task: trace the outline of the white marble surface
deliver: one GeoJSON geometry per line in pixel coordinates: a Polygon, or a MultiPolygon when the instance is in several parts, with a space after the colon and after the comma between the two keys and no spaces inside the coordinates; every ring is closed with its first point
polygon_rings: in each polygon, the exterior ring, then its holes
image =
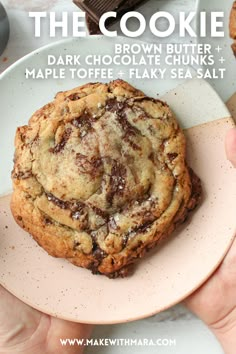
{"type": "MultiPolygon", "coordinates": [[[[87,353],[96,354],[116,354],[120,353],[124,354],[133,352],[137,353],[182,354],[197,354],[201,353],[214,354],[222,354],[222,350],[213,336],[202,322],[187,311],[182,305],[178,305],[164,312],[153,317],[131,323],[109,326],[97,326],[93,335],[96,338],[150,338],[154,339],[159,338],[171,338],[176,340],[176,346],[172,347],[165,346],[159,347],[144,347],[140,346],[134,347],[98,347],[90,348],[87,353]]],[[[33,38],[33,22],[28,19],[28,11],[55,11],[59,14],[63,11],[71,12],[79,10],[71,1],[65,0],[50,0],[46,1],[40,0],[35,1],[27,0],[3,0],[2,3],[5,7],[9,17],[11,30],[9,43],[4,53],[0,58],[0,73],[4,70],[18,59],[35,49],[52,42],[61,39],[60,33],[55,38],[51,39],[47,36],[48,23],[45,19],[45,29],[42,38],[33,38]]],[[[177,18],[178,11],[194,11],[197,4],[195,0],[151,0],[146,7],[139,10],[144,13],[146,17],[158,10],[171,11],[177,18]]],[[[143,40],[150,41],[156,40],[147,30],[142,37],[143,40]]],[[[176,33],[172,37],[164,40],[170,42],[181,42],[176,33]]],[[[222,92],[222,82],[214,83],[216,91],[222,92]]],[[[185,38],[185,42],[191,42],[192,38],[185,38]]],[[[227,96],[234,92],[232,86],[232,92],[227,91],[227,96]]],[[[222,9],[222,2],[219,1],[220,6],[222,9]]],[[[234,76],[231,80],[235,80],[234,76]]]]}

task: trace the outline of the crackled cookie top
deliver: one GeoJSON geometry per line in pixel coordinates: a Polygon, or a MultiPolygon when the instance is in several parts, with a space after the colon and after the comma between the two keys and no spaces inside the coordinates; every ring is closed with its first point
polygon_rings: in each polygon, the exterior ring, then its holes
{"type": "MultiPolygon", "coordinates": [[[[185,161],[185,139],[168,105],[159,100],[149,98],[123,81],[117,80],[109,84],[90,84],[57,94],[55,100],[36,112],[31,118],[28,125],[18,128],[16,140],[15,166],[12,174],[16,193],[27,204],[17,208],[17,201],[13,202],[13,213],[17,214],[20,210],[21,218],[25,218],[26,228],[34,235],[39,233],[26,217],[35,213],[35,224],[43,220],[50,235],[54,226],[57,233],[63,234],[66,252],[64,256],[80,266],[79,255],[89,255],[86,267],[96,266],[100,272],[108,273],[122,267],[129,260],[129,252],[153,242],[158,234],[162,235],[186,208],[191,196],[191,181],[185,161]]],[[[44,247],[46,241],[36,237],[38,242],[44,247]]],[[[45,246],[50,254],[55,252],[45,246]]]]}

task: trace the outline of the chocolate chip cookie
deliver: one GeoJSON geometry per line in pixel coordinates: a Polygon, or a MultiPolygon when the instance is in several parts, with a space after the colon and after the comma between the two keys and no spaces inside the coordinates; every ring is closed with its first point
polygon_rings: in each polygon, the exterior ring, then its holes
{"type": "Polygon", "coordinates": [[[125,276],[131,264],[169,235],[177,226],[185,220],[188,212],[196,206],[201,197],[201,187],[199,179],[188,167],[185,160],[185,137],[167,104],[157,99],[151,98],[122,80],[117,80],[108,84],[92,83],[63,92],[59,92],[53,101],[35,112],[26,126],[19,127],[16,133],[14,167],[12,174],[14,189],[11,204],[12,212],[17,223],[32,235],[35,240],[52,256],[65,258],[77,266],[88,268],[94,273],[99,273],[110,277],[125,276]]]}
{"type": "Polygon", "coordinates": [[[236,1],[234,1],[232,7],[230,14],[229,26],[230,36],[234,41],[234,42],[231,46],[234,54],[236,57],[236,1]]]}

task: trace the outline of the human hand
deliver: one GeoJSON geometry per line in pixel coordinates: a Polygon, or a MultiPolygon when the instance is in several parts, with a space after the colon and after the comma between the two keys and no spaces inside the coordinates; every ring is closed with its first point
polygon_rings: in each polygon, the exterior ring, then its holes
{"type": "MultiPolygon", "coordinates": [[[[227,354],[235,354],[236,342],[236,239],[235,239],[229,251],[220,266],[207,282],[188,298],[184,301],[189,309],[195,313],[199,318],[203,320],[216,336],[227,354]]],[[[232,128],[228,133],[226,137],[226,150],[227,158],[230,160],[234,167],[236,167],[236,128],[232,128]]]]}
{"type": "Polygon", "coordinates": [[[88,338],[90,335],[92,330],[92,326],[62,320],[40,312],[23,303],[2,287],[0,285],[0,354],[19,354],[17,353],[25,354],[61,354],[80,354],[84,351],[82,347],[74,346],[62,346],[60,342],[60,338],[88,338]]]}

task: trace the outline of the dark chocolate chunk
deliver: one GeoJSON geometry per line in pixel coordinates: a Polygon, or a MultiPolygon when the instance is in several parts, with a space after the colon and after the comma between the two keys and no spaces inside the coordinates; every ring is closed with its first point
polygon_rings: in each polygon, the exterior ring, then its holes
{"type": "Polygon", "coordinates": [[[143,224],[139,225],[136,226],[131,229],[124,235],[123,236],[123,246],[125,247],[127,242],[128,242],[129,237],[130,237],[137,234],[147,232],[148,230],[152,225],[155,219],[154,218],[151,214],[150,216],[150,220],[143,222],[143,224]]]}
{"type": "Polygon", "coordinates": [[[111,112],[113,113],[117,113],[117,114],[123,111],[124,109],[127,105],[127,104],[128,103],[119,101],[115,98],[111,98],[106,101],[106,109],[111,112]]]}
{"type": "Polygon", "coordinates": [[[86,206],[84,203],[80,202],[76,201],[78,202],[73,203],[70,205],[71,215],[72,219],[76,220],[85,221],[87,219],[87,215],[86,206]]]}
{"type": "Polygon", "coordinates": [[[64,133],[60,142],[56,145],[55,146],[54,148],[50,149],[50,152],[57,153],[61,152],[64,148],[66,144],[70,137],[72,130],[71,128],[67,128],[64,133]]]}
{"type": "Polygon", "coordinates": [[[107,253],[100,248],[98,247],[94,250],[93,254],[94,258],[98,261],[101,262],[107,255],[107,253]]]}
{"type": "Polygon", "coordinates": [[[70,210],[73,212],[81,211],[80,212],[87,206],[85,204],[79,201],[73,201],[75,202],[71,202],[70,205],[70,210]]]}
{"type": "Polygon", "coordinates": [[[22,172],[24,171],[14,172],[13,170],[12,177],[13,178],[21,180],[29,178],[33,176],[31,169],[30,171],[28,171],[22,172]]]}
{"type": "Polygon", "coordinates": [[[132,139],[132,137],[134,137],[139,134],[140,136],[140,131],[135,127],[131,124],[129,122],[127,119],[125,109],[129,109],[129,105],[125,102],[121,102],[115,99],[108,99],[106,103],[106,109],[111,112],[116,114],[117,116],[117,120],[124,132],[124,134],[123,139],[127,142],[128,142],[131,147],[135,150],[141,150],[140,146],[137,145],[132,139]]]}
{"type": "Polygon", "coordinates": [[[151,152],[149,156],[147,157],[153,162],[151,163],[155,163],[155,157],[154,152],[151,152]]]}
{"type": "Polygon", "coordinates": [[[94,128],[92,126],[95,121],[96,121],[89,112],[85,111],[82,115],[77,118],[74,118],[71,122],[73,126],[80,129],[80,137],[83,138],[89,132],[94,128]]]}
{"type": "Polygon", "coordinates": [[[47,199],[53,203],[57,206],[62,209],[67,209],[71,211],[70,215],[72,219],[76,220],[80,220],[81,223],[83,223],[83,228],[84,230],[87,226],[88,218],[88,214],[86,205],[84,203],[77,201],[64,201],[56,197],[52,194],[50,193],[46,193],[47,199]]]}
{"type": "Polygon", "coordinates": [[[111,173],[109,183],[109,189],[106,198],[109,204],[112,204],[113,199],[116,194],[123,194],[124,189],[126,184],[126,170],[125,166],[114,160],[113,165],[111,169],[111,173]]]}
{"type": "Polygon", "coordinates": [[[50,225],[54,223],[52,221],[49,217],[45,216],[44,216],[43,221],[45,225],[50,225]]]}
{"type": "Polygon", "coordinates": [[[132,275],[133,271],[133,264],[131,263],[127,265],[120,269],[115,272],[107,274],[106,275],[108,278],[113,279],[120,277],[120,278],[124,278],[128,276],[132,275]]]}
{"type": "Polygon", "coordinates": [[[80,153],[77,153],[76,156],[76,165],[77,165],[80,172],[84,174],[88,174],[92,176],[90,177],[95,177],[100,175],[102,171],[101,172],[102,163],[102,159],[100,158],[92,157],[90,160],[87,156],[80,153]]]}
{"type": "Polygon", "coordinates": [[[81,243],[79,241],[75,240],[74,239],[73,246],[73,250],[76,251],[78,246],[80,246],[81,243]]]}
{"type": "Polygon", "coordinates": [[[189,171],[192,184],[192,195],[190,199],[188,204],[188,208],[189,210],[193,210],[200,202],[202,198],[202,187],[200,179],[197,177],[191,168],[189,168],[189,171]]]}
{"type": "Polygon", "coordinates": [[[94,206],[95,205],[91,205],[91,207],[95,214],[96,214],[102,218],[106,221],[108,221],[109,217],[109,214],[105,211],[99,208],[94,206]]]}
{"type": "Polygon", "coordinates": [[[69,209],[69,202],[66,201],[66,202],[59,199],[52,194],[50,193],[46,193],[47,199],[52,202],[57,206],[62,209],[69,209]]]}
{"type": "Polygon", "coordinates": [[[167,155],[170,162],[171,162],[179,155],[176,153],[168,153],[167,155]]]}
{"type": "Polygon", "coordinates": [[[70,94],[67,98],[67,100],[74,101],[79,100],[81,98],[80,94],[76,92],[77,93],[70,94]]]}

